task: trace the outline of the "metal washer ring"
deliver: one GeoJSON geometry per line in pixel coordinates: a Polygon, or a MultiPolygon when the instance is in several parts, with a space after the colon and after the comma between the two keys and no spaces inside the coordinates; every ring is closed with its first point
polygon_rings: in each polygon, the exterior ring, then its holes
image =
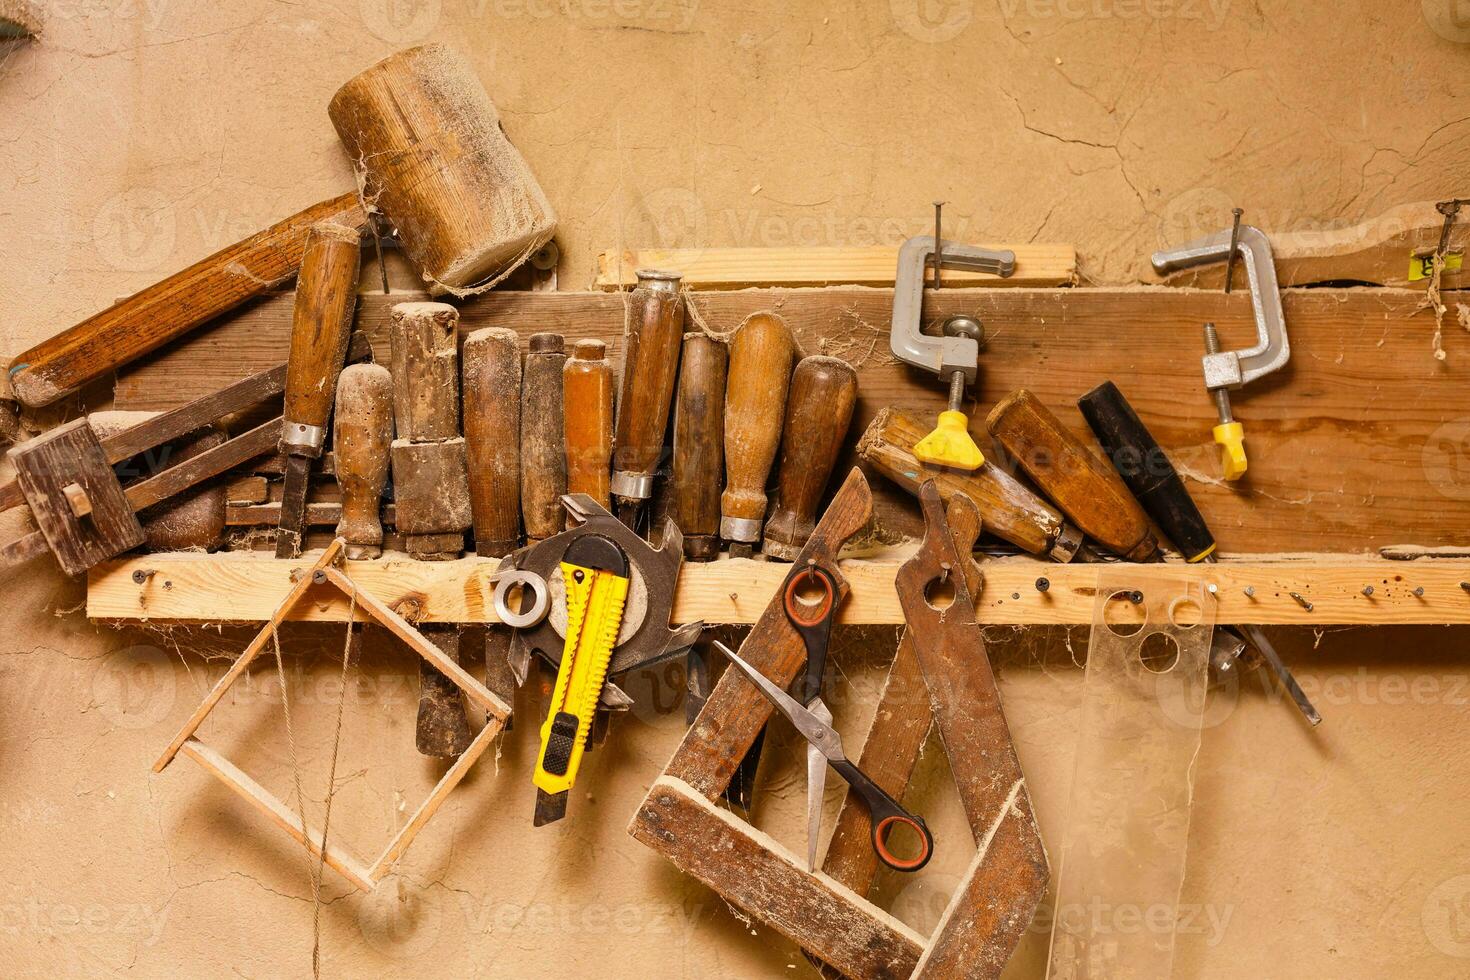
{"type": "Polygon", "coordinates": [[[542,576],[534,572],[517,569],[496,575],[493,597],[494,608],[499,619],[505,624],[518,629],[528,628],[539,624],[546,616],[550,605],[548,584],[542,576]],[[518,585],[522,587],[522,611],[518,613],[510,611],[506,601],[507,592],[518,585]],[[534,601],[527,610],[524,599],[527,588],[534,594],[534,601]]]}

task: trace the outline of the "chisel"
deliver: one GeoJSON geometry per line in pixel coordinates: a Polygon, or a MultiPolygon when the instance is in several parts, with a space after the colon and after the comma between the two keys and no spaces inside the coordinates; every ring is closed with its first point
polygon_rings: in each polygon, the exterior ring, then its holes
{"type": "Polygon", "coordinates": [[[725,403],[725,429],[726,487],[721,498],[721,537],[730,543],[730,557],[751,557],[760,539],[767,508],[766,484],[780,443],[795,352],[795,341],[785,321],[773,312],[753,313],[737,328],[731,340],[725,403]]]}
{"type": "Polygon", "coordinates": [[[381,518],[381,500],[386,484],[393,430],[392,407],[392,378],[388,369],[376,364],[349,365],[342,373],[338,385],[333,423],[334,470],[342,496],[341,515],[335,533],[346,542],[344,552],[348,560],[370,560],[381,556],[384,533],[381,518]]]}
{"type": "MultiPolygon", "coordinates": [[[[611,509],[609,489],[613,418],[613,371],[605,356],[606,346],[603,341],[588,339],[577,342],[563,369],[563,405],[567,483],[567,493],[586,493],[604,508],[611,509]]],[[[568,528],[575,526],[577,521],[568,515],[565,522],[568,528]]]]}
{"type": "Polygon", "coordinates": [[[560,533],[566,527],[561,498],[567,487],[567,466],[564,421],[564,337],[555,333],[537,333],[531,335],[523,373],[520,441],[521,449],[521,506],[528,544],[533,544],[560,533]]]}
{"type": "Polygon", "coordinates": [[[359,229],[343,225],[324,223],[311,226],[305,243],[295,299],[279,449],[286,457],[284,488],[276,545],[277,558],[291,558],[299,555],[311,462],[321,455],[337,381],[344,364],[354,311],[360,258],[359,229]]]}
{"type": "MultiPolygon", "coordinates": [[[[1188,562],[1217,561],[1215,538],[1171,461],[1113,382],[1105,382],[1078,400],[1078,406],[1120,475],[1139,502],[1188,562]]],[[[1242,624],[1239,628],[1263,656],[1304,717],[1314,726],[1320,723],[1321,716],[1258,626],[1242,624]]]]}
{"type": "Polygon", "coordinates": [[[610,489],[616,500],[618,517],[629,527],[636,530],[646,501],[652,496],[654,479],[661,457],[674,391],[685,318],[685,309],[679,274],[649,270],[637,270],[637,286],[630,292],[625,315],[623,376],[617,408],[615,448],[610,489]]]}
{"type": "Polygon", "coordinates": [[[768,557],[795,561],[815,527],[818,507],[847,434],[857,399],[857,374],[847,362],[834,357],[815,355],[801,359],[793,372],[783,435],[774,509],[765,524],[763,550],[768,557]]]}

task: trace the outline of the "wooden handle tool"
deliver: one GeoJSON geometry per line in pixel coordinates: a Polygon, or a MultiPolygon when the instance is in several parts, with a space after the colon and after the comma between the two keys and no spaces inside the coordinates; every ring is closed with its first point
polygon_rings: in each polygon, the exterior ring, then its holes
{"type": "Polygon", "coordinates": [[[568,487],[564,422],[563,373],[565,361],[563,335],[552,333],[537,333],[530,337],[523,378],[521,426],[521,504],[528,543],[539,542],[564,530],[564,511],[560,500],[568,487]]]}
{"type": "Polygon", "coordinates": [[[721,537],[731,543],[731,557],[750,557],[760,537],[767,506],[766,485],[780,441],[795,350],[794,337],[783,319],[772,312],[753,313],[736,330],[731,341],[725,408],[726,487],[721,498],[721,537]]]}
{"type": "Polygon", "coordinates": [[[625,351],[621,389],[617,409],[616,434],[611,492],[617,500],[619,518],[629,527],[636,527],[644,501],[652,496],[654,477],[660,462],[674,390],[685,317],[685,309],[679,274],[649,270],[637,271],[638,283],[629,295],[624,335],[625,351]]]}
{"type": "Polygon", "coordinates": [[[355,192],[316,204],[202,260],[21,353],[12,361],[10,381],[17,399],[29,408],[47,405],[255,297],[290,281],[299,269],[311,228],[323,222],[361,230],[369,223],[355,192]]]}
{"type": "Polygon", "coordinates": [[[801,359],[793,372],[787,405],[775,506],[765,525],[763,551],[768,556],[791,561],[800,553],[816,524],[816,511],[849,428],[857,397],[857,373],[850,365],[838,358],[816,355],[801,359]]]}
{"type": "MultiPolygon", "coordinates": [[[[563,373],[563,411],[568,493],[586,493],[606,509],[611,509],[609,488],[613,427],[613,374],[611,366],[605,358],[606,345],[602,340],[579,340],[574,346],[572,355],[565,363],[563,373]]],[[[577,522],[567,518],[568,528],[577,522]]]]}
{"type": "Polygon", "coordinates": [[[1115,553],[1131,561],[1151,561],[1158,556],[1158,546],[1145,513],[1111,465],[1100,454],[1091,450],[1027,389],[1022,388],[996,405],[989,415],[986,424],[993,438],[1013,456],[1017,464],[1082,531],[1115,553]]]}
{"type": "Polygon", "coordinates": [[[345,556],[351,560],[375,559],[381,556],[384,532],[381,517],[381,501],[386,484],[393,431],[392,404],[393,385],[390,371],[381,365],[361,364],[347,367],[339,378],[333,422],[333,454],[336,479],[342,494],[341,514],[335,534],[345,541],[345,556]]]}
{"type": "Polygon", "coordinates": [[[310,228],[304,248],[295,301],[283,409],[280,448],[287,458],[276,550],[277,558],[291,558],[299,555],[311,461],[321,455],[338,377],[344,365],[354,312],[360,261],[359,232],[345,225],[319,224],[310,228]]]}
{"type": "Polygon", "coordinates": [[[487,327],[470,334],[463,344],[463,423],[469,466],[469,480],[476,553],[484,557],[503,557],[520,544],[520,443],[522,375],[518,336],[513,330],[487,327]]]}
{"type": "Polygon", "coordinates": [[[678,387],[673,445],[672,513],[684,536],[685,557],[693,561],[711,561],[719,556],[720,493],[723,482],[724,440],[724,406],[727,382],[727,349],[723,343],[702,333],[690,333],[684,340],[678,387]]]}
{"type": "Polygon", "coordinates": [[[1061,512],[988,460],[971,473],[922,463],[914,456],[913,446],[928,434],[931,427],[912,416],[891,407],[880,411],[859,441],[858,451],[862,460],[917,498],[921,483],[933,478],[945,502],[958,492],[975,502],[986,530],[1028,552],[1069,563],[1082,550],[1082,532],[1067,524],[1061,512]]]}
{"type": "MultiPolygon", "coordinates": [[[[416,724],[416,748],[423,755],[434,758],[454,758],[464,753],[473,739],[460,688],[444,674],[426,660],[420,658],[420,701],[416,724]]],[[[436,646],[455,664],[461,663],[459,630],[457,626],[438,624],[418,627],[428,641],[436,646]]]]}

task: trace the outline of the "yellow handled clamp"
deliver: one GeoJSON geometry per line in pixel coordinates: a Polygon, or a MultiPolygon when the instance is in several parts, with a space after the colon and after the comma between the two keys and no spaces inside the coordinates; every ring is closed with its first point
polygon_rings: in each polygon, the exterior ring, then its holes
{"type": "Polygon", "coordinates": [[[540,732],[541,747],[533,779],[538,791],[534,822],[538,827],[564,817],[570,788],[574,785],[620,630],[630,582],[627,557],[612,540],[596,533],[577,538],[567,549],[559,564],[565,583],[567,621],[564,646],[550,706],[540,732]]]}

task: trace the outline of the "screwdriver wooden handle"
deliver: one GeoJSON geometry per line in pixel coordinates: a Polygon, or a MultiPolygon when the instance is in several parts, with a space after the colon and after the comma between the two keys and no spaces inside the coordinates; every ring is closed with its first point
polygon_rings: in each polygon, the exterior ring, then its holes
{"type": "Polygon", "coordinates": [[[652,495],[653,477],[660,461],[674,389],[685,315],[680,276],[674,273],[638,270],[638,283],[630,293],[626,311],[623,375],[617,410],[616,434],[611,491],[625,508],[634,508],[652,495]]]}
{"type": "Polygon", "coordinates": [[[920,463],[912,452],[915,444],[930,432],[931,425],[894,408],[881,409],[860,440],[857,448],[861,459],[917,498],[921,483],[933,478],[945,502],[958,493],[976,503],[985,530],[1033,554],[1048,555],[1062,562],[1072,561],[1082,544],[1081,533],[1067,524],[1060,512],[988,460],[972,473],[920,463]]]}
{"type": "Polygon", "coordinates": [[[362,230],[369,222],[355,192],[316,204],[204,259],[21,353],[12,361],[11,382],[16,399],[31,408],[49,404],[247,301],[289,281],[298,272],[310,228],[324,221],[362,230]]]}
{"type": "Polygon", "coordinates": [[[815,527],[816,512],[851,422],[857,396],[857,372],[843,360],[834,357],[815,355],[803,358],[793,371],[785,419],[775,507],[765,525],[763,550],[766,555],[790,561],[797,557],[815,527]]]}
{"type": "Polygon", "coordinates": [[[613,419],[613,370],[605,358],[606,346],[604,341],[587,339],[577,342],[563,368],[563,416],[568,493],[586,493],[605,508],[611,508],[609,490],[613,419]]]}
{"type": "Polygon", "coordinates": [[[383,527],[381,520],[381,500],[387,479],[392,431],[392,378],[388,368],[373,364],[355,364],[343,370],[338,384],[333,422],[333,452],[335,476],[342,495],[341,513],[336,532],[346,542],[345,553],[349,560],[377,559],[382,553],[383,527]]]}
{"type": "Polygon", "coordinates": [[[522,376],[518,336],[513,330],[502,328],[485,328],[471,333],[464,342],[462,355],[463,427],[469,467],[469,485],[477,555],[500,558],[517,548],[520,535],[520,441],[522,376]]]}
{"type": "Polygon", "coordinates": [[[1078,407],[1123,480],[1164,534],[1189,562],[1201,561],[1215,552],[1216,542],[1201,513],[1169,458],[1116,386],[1108,380],[1078,400],[1078,407]]]}
{"type": "Polygon", "coordinates": [[[566,492],[567,478],[563,410],[563,372],[565,359],[562,334],[538,333],[530,337],[523,378],[521,426],[521,506],[528,542],[536,542],[560,533],[564,526],[564,510],[559,499],[566,492]]]}
{"type": "Polygon", "coordinates": [[[794,337],[783,319],[773,312],[752,313],[736,330],[731,340],[725,406],[726,487],[721,498],[721,537],[742,547],[731,549],[748,555],[753,544],[759,540],[767,506],[766,485],[780,441],[795,350],[794,337]]]}
{"type": "Polygon", "coordinates": [[[989,414],[986,424],[993,438],[1013,456],[1017,464],[1081,530],[1110,550],[1131,561],[1150,561],[1158,557],[1158,547],[1145,514],[1111,465],[1093,452],[1027,389],[1020,389],[996,405],[989,414]]]}
{"type": "Polygon", "coordinates": [[[303,249],[292,324],[283,407],[282,451],[312,457],[320,456],[337,382],[345,360],[355,306],[360,258],[359,231],[347,225],[320,223],[310,228],[303,249]]]}
{"type": "Polygon", "coordinates": [[[673,446],[672,513],[684,537],[685,557],[696,562],[715,560],[719,552],[720,493],[723,481],[724,443],[724,407],[727,377],[727,350],[723,343],[700,332],[685,336],[680,366],[673,446]]]}

